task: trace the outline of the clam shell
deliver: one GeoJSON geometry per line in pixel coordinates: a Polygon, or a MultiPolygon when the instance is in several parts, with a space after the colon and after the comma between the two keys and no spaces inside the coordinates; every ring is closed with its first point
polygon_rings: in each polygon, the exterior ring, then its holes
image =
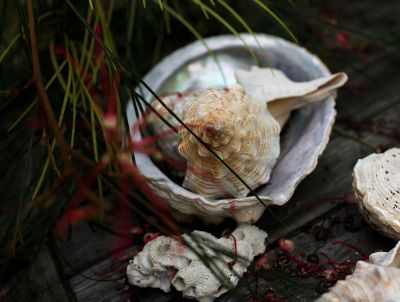
{"type": "MultiPolygon", "coordinates": [[[[227,90],[221,89],[208,89],[186,107],[183,117],[183,122],[202,140],[253,189],[269,181],[270,173],[279,155],[279,137],[280,129],[279,125],[266,109],[265,104],[252,100],[240,86],[236,85],[227,90]]],[[[250,190],[193,136],[186,128],[181,128],[182,141],[179,147],[179,153],[187,159],[188,165],[183,186],[202,196],[215,199],[220,197],[231,196],[238,198],[247,196],[250,190]]]]}
{"type": "Polygon", "coordinates": [[[352,275],[347,276],[345,280],[338,281],[335,286],[317,300],[317,302],[373,302],[377,301],[384,302],[391,302],[400,301],[400,243],[398,243],[394,249],[387,253],[380,252],[370,255],[370,263],[362,261],[357,262],[355,270],[352,275]]]}
{"type": "Polygon", "coordinates": [[[381,154],[372,154],[363,159],[358,160],[353,172],[353,187],[355,195],[359,203],[360,210],[368,222],[375,228],[387,236],[400,241],[400,148],[393,148],[381,154]]]}
{"type": "MultiPolygon", "coordinates": [[[[273,204],[281,205],[287,202],[302,179],[314,170],[319,156],[327,144],[335,116],[334,101],[333,97],[329,97],[325,100],[302,108],[290,121],[291,130],[281,142],[281,153],[271,173],[268,185],[261,186],[256,191],[264,204],[260,203],[254,196],[232,199],[232,198],[213,200],[192,192],[175,183],[154,164],[148,155],[135,151],[134,160],[138,168],[148,180],[151,187],[168,203],[176,218],[182,220],[190,219],[191,214],[197,216],[207,222],[218,223],[225,217],[231,217],[239,222],[256,222],[265,210],[265,205],[273,204]]],[[[220,88],[232,86],[237,83],[234,73],[235,69],[249,69],[254,63],[240,38],[230,35],[205,39],[208,49],[200,42],[193,43],[173,53],[156,66],[143,80],[159,95],[191,90],[199,90],[211,87],[220,88]],[[210,55],[209,48],[215,55],[210,55]],[[218,64],[214,61],[217,56],[218,64]]],[[[240,36],[256,54],[262,65],[282,70],[291,79],[297,81],[306,81],[330,75],[328,70],[319,60],[304,49],[278,38],[265,35],[256,35],[257,41],[254,40],[254,36],[244,34],[240,36]],[[264,58],[268,54],[268,61],[264,58]]],[[[127,114],[131,129],[137,121],[133,104],[128,104],[127,114]]],[[[148,102],[155,98],[140,86],[138,90],[148,102]]],[[[141,140],[141,134],[137,131],[131,134],[134,140],[141,140]]]]}

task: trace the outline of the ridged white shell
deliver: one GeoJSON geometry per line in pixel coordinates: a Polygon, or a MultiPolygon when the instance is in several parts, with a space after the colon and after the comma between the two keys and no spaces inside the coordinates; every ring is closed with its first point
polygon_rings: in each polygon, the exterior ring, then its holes
{"type": "Polygon", "coordinates": [[[381,154],[372,154],[358,161],[354,168],[353,175],[353,187],[355,195],[359,202],[360,209],[366,219],[371,225],[384,234],[396,240],[400,240],[400,148],[393,148],[381,154]]]}
{"type": "Polygon", "coordinates": [[[345,280],[338,281],[335,286],[317,300],[317,302],[395,302],[400,301],[400,241],[393,250],[387,253],[375,253],[370,256],[370,263],[362,261],[357,262],[356,268],[352,275],[348,276],[345,280]]]}
{"type": "Polygon", "coordinates": [[[142,251],[136,255],[127,267],[127,276],[130,283],[137,286],[159,288],[168,293],[172,284],[177,290],[182,291],[184,297],[192,298],[202,302],[208,302],[213,300],[229,290],[213,272],[204,264],[195,252],[181,243],[186,242],[204,257],[206,255],[213,264],[220,269],[218,273],[222,274],[223,279],[229,280],[230,286],[235,286],[255,256],[265,251],[265,241],[267,234],[253,225],[242,224],[234,231],[230,237],[218,239],[208,233],[200,231],[192,231],[192,237],[184,235],[182,242],[169,237],[161,236],[146,244],[142,251]],[[237,257],[234,257],[234,238],[236,241],[237,257]]]}
{"type": "MultiPolygon", "coordinates": [[[[238,84],[227,90],[208,89],[186,107],[183,117],[183,122],[202,140],[253,189],[267,182],[271,171],[279,155],[279,139],[280,127],[276,121],[265,108],[265,104],[252,100],[238,84]]],[[[182,139],[179,149],[180,154],[188,161],[187,169],[183,186],[194,192],[206,197],[216,199],[222,197],[233,196],[237,198],[244,197],[249,193],[249,189],[230,171],[197,139],[184,128],[180,128],[182,139]]]]}

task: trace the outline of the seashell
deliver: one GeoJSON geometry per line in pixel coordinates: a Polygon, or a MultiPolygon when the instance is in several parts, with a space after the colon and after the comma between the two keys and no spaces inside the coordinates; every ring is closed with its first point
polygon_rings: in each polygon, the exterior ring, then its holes
{"type": "MultiPolygon", "coordinates": [[[[207,89],[195,100],[185,107],[183,122],[202,140],[253,189],[269,180],[270,173],[279,155],[279,138],[280,128],[277,122],[266,109],[265,104],[252,100],[240,86],[236,85],[227,90],[207,89]]],[[[196,193],[208,198],[216,198],[225,196],[244,197],[249,193],[249,189],[212,154],[185,128],[181,128],[179,132],[183,138],[179,148],[180,154],[187,159],[188,165],[183,186],[196,193]]]]}
{"type": "MultiPolygon", "coordinates": [[[[310,81],[302,82],[294,82],[287,78],[283,72],[277,69],[269,68],[261,68],[254,66],[248,71],[239,69],[235,71],[237,81],[251,98],[261,102],[268,103],[268,109],[271,114],[278,122],[282,128],[287,121],[291,111],[298,109],[310,102],[323,99],[330,95],[335,96],[335,90],[344,84],[347,80],[347,75],[344,73],[338,73],[310,81]]],[[[175,133],[171,133],[171,128],[153,113],[148,120],[154,134],[170,133],[170,136],[163,136],[159,138],[158,143],[159,149],[180,162],[185,162],[177,150],[181,140],[179,135],[175,133]]],[[[186,106],[201,95],[202,89],[185,94],[179,93],[170,95],[162,99],[165,104],[182,120],[186,106]]],[[[152,106],[172,125],[176,128],[181,128],[180,123],[171,115],[166,110],[158,101],[153,101],[152,106]]]]}
{"type": "MultiPolygon", "coordinates": [[[[262,203],[253,196],[239,198],[211,199],[191,192],[175,182],[154,164],[148,155],[135,150],[133,155],[135,163],[150,185],[169,206],[175,218],[181,221],[187,221],[196,216],[208,223],[218,224],[226,217],[230,217],[241,223],[253,223],[259,219],[263,213],[267,204],[283,205],[289,200],[299,183],[316,168],[318,159],[328,142],[335,116],[335,99],[329,95],[326,100],[303,107],[291,121],[291,126],[282,143],[279,157],[272,171],[267,185],[260,185],[256,191],[262,203]]],[[[233,75],[235,69],[249,69],[254,64],[246,48],[243,47],[243,40],[259,56],[261,64],[267,65],[263,56],[265,51],[268,55],[268,65],[280,69],[292,79],[300,82],[328,76],[330,75],[329,71],[320,60],[305,49],[279,38],[261,34],[256,35],[257,43],[252,35],[241,34],[241,38],[229,35],[208,38],[203,41],[209,46],[206,48],[202,42],[196,42],[178,50],[167,57],[147,74],[144,80],[152,89],[160,95],[179,91],[200,90],[206,87],[230,87],[238,82],[233,75]],[[215,58],[209,52],[210,48],[218,56],[219,65],[215,65],[215,58]]],[[[130,127],[132,130],[137,122],[133,104],[129,103],[127,109],[127,115],[130,127]]],[[[153,98],[152,94],[139,86],[137,89],[149,103],[153,98]]],[[[139,142],[142,138],[142,132],[132,132],[132,139],[139,142]]]]}
{"type": "Polygon", "coordinates": [[[400,241],[393,250],[387,253],[375,253],[370,256],[370,263],[362,261],[357,262],[355,270],[352,275],[347,276],[345,280],[340,280],[326,293],[319,298],[316,302],[373,302],[377,301],[384,302],[389,302],[400,301],[400,241]]]}
{"type": "Polygon", "coordinates": [[[300,108],[308,103],[322,100],[329,96],[336,96],[336,89],[344,85],[348,78],[346,74],[342,72],[305,82],[296,82],[292,81],[280,70],[269,68],[261,68],[254,66],[248,71],[239,69],[235,72],[238,82],[249,95],[253,99],[260,102],[268,104],[268,109],[273,117],[278,121],[281,127],[286,123],[292,111],[300,108]]]}
{"type": "MultiPolygon", "coordinates": [[[[275,119],[279,120],[282,125],[286,122],[292,110],[297,109],[309,102],[323,99],[338,87],[344,84],[347,78],[343,73],[337,74],[307,82],[297,83],[291,81],[280,71],[275,69],[254,67],[249,71],[240,70],[236,72],[239,83],[243,83],[244,90],[239,84],[227,89],[209,89],[202,92],[197,91],[188,95],[178,105],[179,97],[163,99],[167,106],[171,106],[184,123],[190,128],[222,158],[242,179],[252,189],[268,182],[271,171],[279,155],[279,138],[280,128],[275,119]],[[273,109],[275,115],[273,118],[267,109],[273,109]]],[[[226,196],[232,196],[238,198],[247,196],[250,191],[237,176],[231,172],[193,136],[184,128],[179,126],[181,138],[176,135],[164,139],[159,142],[160,149],[180,163],[184,162],[174,151],[176,145],[181,140],[179,153],[189,161],[183,185],[190,190],[205,197],[215,199],[226,196]]],[[[164,131],[168,131],[166,124],[161,122],[152,127],[164,131]]],[[[165,109],[156,101],[155,109],[162,107],[160,114],[167,113],[165,109]]],[[[171,116],[169,120],[175,126],[178,122],[173,122],[171,116]]]]}
{"type": "Polygon", "coordinates": [[[389,266],[396,267],[400,269],[400,240],[393,249],[388,252],[377,252],[370,255],[369,259],[371,263],[378,264],[384,266],[389,266]]]}
{"type": "Polygon", "coordinates": [[[202,302],[212,301],[236,285],[254,257],[265,251],[265,241],[267,234],[253,225],[243,224],[237,227],[229,238],[216,238],[211,234],[201,231],[193,231],[190,237],[186,234],[182,236],[182,240],[177,240],[171,237],[161,236],[146,244],[141,252],[137,254],[127,267],[127,277],[129,282],[135,286],[159,288],[166,292],[170,291],[171,285],[183,293],[184,297],[192,298],[202,302]],[[198,253],[203,257],[207,256],[208,261],[218,268],[219,279],[202,260],[198,253]],[[237,256],[234,254],[236,244],[237,256]],[[225,285],[221,279],[226,280],[225,285]],[[187,242],[184,246],[182,242],[187,242]]]}
{"type": "Polygon", "coordinates": [[[400,241],[400,148],[392,148],[381,154],[372,154],[363,159],[358,160],[353,172],[353,189],[356,197],[359,202],[360,211],[372,226],[387,236],[400,241]]]}

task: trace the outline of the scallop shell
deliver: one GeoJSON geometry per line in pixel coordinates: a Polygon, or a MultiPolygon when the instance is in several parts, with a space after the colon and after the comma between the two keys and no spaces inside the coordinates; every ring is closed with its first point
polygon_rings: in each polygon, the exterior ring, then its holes
{"type": "Polygon", "coordinates": [[[147,243],[141,252],[137,254],[127,267],[128,282],[136,286],[159,288],[166,292],[170,291],[171,285],[183,293],[183,296],[203,302],[208,302],[212,301],[236,285],[254,257],[265,251],[265,241],[267,234],[253,225],[243,224],[237,227],[229,238],[216,238],[211,234],[200,231],[193,231],[191,236],[183,235],[183,240],[179,241],[171,237],[161,236],[147,243]],[[207,256],[209,261],[218,269],[217,273],[221,274],[219,279],[201,259],[197,252],[203,257],[207,256]],[[222,284],[221,279],[227,280],[229,284],[222,284]],[[191,248],[186,247],[182,242],[186,242],[191,248]],[[234,255],[236,246],[237,257],[234,255]]]}
{"type": "MultiPolygon", "coordinates": [[[[227,90],[210,89],[206,90],[194,101],[187,106],[183,116],[183,122],[204,142],[253,189],[269,180],[270,173],[279,155],[279,137],[280,129],[279,125],[266,109],[265,104],[252,100],[240,86],[236,85],[227,90]]],[[[185,128],[181,128],[180,132],[182,139],[179,149],[180,154],[187,159],[188,165],[183,186],[196,193],[208,198],[216,199],[220,197],[233,196],[237,198],[244,197],[249,193],[249,189],[230,171],[198,140],[185,128]]]]}
{"type": "Polygon", "coordinates": [[[372,154],[363,159],[358,160],[353,172],[353,187],[355,195],[359,202],[359,206],[362,213],[368,222],[375,228],[387,236],[400,241],[400,148],[393,148],[381,154],[372,154]]]}
{"type": "Polygon", "coordinates": [[[317,302],[373,302],[377,301],[382,302],[391,302],[400,301],[400,241],[393,250],[387,253],[380,252],[370,255],[370,263],[362,261],[358,261],[354,272],[343,280],[338,281],[335,286],[317,300],[317,302]]]}

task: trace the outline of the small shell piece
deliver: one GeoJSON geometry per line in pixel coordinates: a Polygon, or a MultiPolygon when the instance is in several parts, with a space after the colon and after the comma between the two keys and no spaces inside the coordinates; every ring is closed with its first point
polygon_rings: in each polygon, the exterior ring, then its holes
{"type": "Polygon", "coordinates": [[[391,302],[400,301],[400,241],[393,250],[387,253],[380,252],[370,255],[370,263],[362,261],[358,261],[354,272],[344,280],[338,281],[335,286],[317,300],[317,302],[373,302],[377,301],[382,302],[391,302]]]}
{"type": "Polygon", "coordinates": [[[208,233],[200,231],[194,231],[190,236],[186,235],[179,241],[170,237],[161,236],[146,244],[142,251],[134,257],[127,267],[127,276],[130,283],[137,286],[159,288],[168,293],[172,284],[177,290],[182,291],[184,297],[195,299],[202,302],[212,301],[236,285],[252,260],[257,255],[265,251],[265,241],[267,234],[253,225],[242,224],[233,232],[229,238],[222,238],[218,239],[208,233]],[[201,253],[201,257],[206,257],[217,271],[213,273],[207,265],[202,261],[197,253],[201,253]],[[228,284],[223,284],[221,280],[225,280],[228,284]],[[182,245],[184,241],[188,245],[182,245]],[[235,246],[237,254],[235,256],[235,246]],[[216,274],[220,274],[219,279],[216,274]]]}
{"type": "Polygon", "coordinates": [[[359,202],[360,210],[368,222],[379,231],[387,236],[400,241],[400,148],[393,148],[382,154],[374,154],[370,155],[365,158],[358,161],[354,168],[353,175],[353,187],[355,195],[359,202]]]}
{"type": "MultiPolygon", "coordinates": [[[[279,143],[280,126],[266,109],[265,105],[251,99],[248,95],[238,84],[227,90],[207,89],[195,100],[185,107],[183,122],[202,140],[253,189],[269,181],[270,173],[279,155],[280,148],[279,143]]],[[[183,186],[196,193],[208,198],[216,199],[221,197],[232,196],[237,198],[244,197],[249,193],[249,189],[230,171],[199,141],[185,129],[181,127],[180,132],[182,139],[179,149],[180,154],[188,160],[188,165],[183,186]]]]}

